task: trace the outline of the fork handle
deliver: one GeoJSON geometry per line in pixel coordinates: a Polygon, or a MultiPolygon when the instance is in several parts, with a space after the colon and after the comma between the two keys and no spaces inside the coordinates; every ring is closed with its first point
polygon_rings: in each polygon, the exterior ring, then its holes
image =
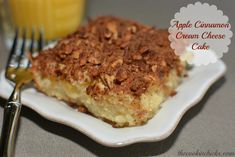
{"type": "Polygon", "coordinates": [[[7,102],[7,103],[4,107],[4,113],[2,130],[1,134],[0,147],[0,157],[12,157],[14,149],[15,143],[15,137],[16,135],[19,118],[22,104],[21,105],[20,98],[20,90],[16,88],[15,88],[7,102]]]}

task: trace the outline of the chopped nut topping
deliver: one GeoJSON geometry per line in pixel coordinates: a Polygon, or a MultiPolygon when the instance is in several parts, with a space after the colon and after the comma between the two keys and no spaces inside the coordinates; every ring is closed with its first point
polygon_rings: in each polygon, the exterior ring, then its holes
{"type": "Polygon", "coordinates": [[[115,68],[115,66],[116,68],[118,64],[119,65],[123,64],[123,60],[121,59],[119,59],[115,61],[111,64],[111,67],[115,68]]]}
{"type": "Polygon", "coordinates": [[[131,94],[135,96],[139,96],[147,90],[151,86],[156,84],[160,85],[164,82],[166,77],[172,69],[175,69],[178,75],[183,75],[183,67],[180,63],[179,57],[175,55],[168,40],[168,31],[157,29],[144,25],[138,24],[137,22],[106,16],[108,17],[100,17],[94,20],[91,20],[86,26],[77,28],[77,31],[61,40],[56,44],[54,48],[44,50],[36,57],[32,59],[32,69],[36,70],[42,73],[42,75],[63,78],[70,82],[81,81],[89,82],[88,83],[87,93],[97,98],[98,96],[108,92],[119,92],[131,94]]]}
{"type": "Polygon", "coordinates": [[[74,51],[71,56],[75,59],[79,59],[80,55],[80,51],[74,51]]]}
{"type": "Polygon", "coordinates": [[[153,65],[151,68],[154,73],[156,72],[158,66],[157,65],[153,65]]]}
{"type": "Polygon", "coordinates": [[[97,57],[91,56],[88,58],[88,62],[92,63],[93,64],[100,64],[101,62],[99,58],[97,57]]]}
{"type": "Polygon", "coordinates": [[[133,54],[132,58],[135,60],[141,60],[142,58],[141,54],[136,53],[134,54],[133,54]]]}
{"type": "Polygon", "coordinates": [[[131,33],[135,33],[137,30],[138,29],[134,26],[132,26],[128,28],[131,32],[131,33]]]}
{"type": "Polygon", "coordinates": [[[119,69],[116,75],[116,79],[120,82],[125,81],[123,80],[127,79],[128,75],[126,70],[124,69],[119,69]]]}

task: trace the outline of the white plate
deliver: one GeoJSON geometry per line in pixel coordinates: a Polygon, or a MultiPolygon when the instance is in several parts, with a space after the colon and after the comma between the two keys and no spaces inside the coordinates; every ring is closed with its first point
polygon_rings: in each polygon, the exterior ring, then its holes
{"type": "MultiPolygon", "coordinates": [[[[193,68],[189,73],[189,77],[185,78],[182,84],[177,89],[177,95],[169,98],[163,104],[159,112],[146,124],[142,126],[123,128],[114,128],[110,125],[89,115],[75,111],[65,103],[54,98],[49,97],[39,92],[32,88],[24,90],[22,93],[22,101],[24,105],[34,110],[41,115],[49,120],[64,124],[76,129],[85,134],[94,140],[104,145],[114,147],[119,147],[138,142],[157,141],[162,140],[169,136],[174,130],[182,117],[186,111],[200,101],[210,86],[224,74],[226,70],[225,64],[220,60],[216,62],[216,63],[193,68]]],[[[12,86],[6,81],[2,71],[0,78],[0,95],[7,99],[12,91],[12,86]]]]}

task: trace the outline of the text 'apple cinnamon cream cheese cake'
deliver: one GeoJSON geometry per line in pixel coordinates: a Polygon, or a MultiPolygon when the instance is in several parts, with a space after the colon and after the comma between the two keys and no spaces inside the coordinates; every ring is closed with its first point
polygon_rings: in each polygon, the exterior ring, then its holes
{"type": "Polygon", "coordinates": [[[145,123],[154,116],[160,107],[160,104],[170,96],[176,94],[175,88],[178,86],[186,72],[185,65],[170,47],[170,43],[168,40],[168,31],[140,24],[133,21],[121,19],[114,17],[105,16],[90,20],[86,26],[78,28],[77,31],[61,40],[52,48],[41,51],[38,56],[31,58],[32,62],[31,69],[37,89],[49,96],[53,96],[59,99],[78,106],[83,106],[88,112],[96,117],[112,123],[113,127],[121,127],[141,125],[145,123]]]}

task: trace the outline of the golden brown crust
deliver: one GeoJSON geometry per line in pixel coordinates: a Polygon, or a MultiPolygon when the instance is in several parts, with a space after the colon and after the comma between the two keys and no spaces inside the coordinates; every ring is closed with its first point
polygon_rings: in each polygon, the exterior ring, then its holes
{"type": "Polygon", "coordinates": [[[127,93],[135,96],[139,96],[147,90],[149,86],[156,84],[160,85],[165,82],[168,75],[172,69],[176,69],[178,75],[182,75],[183,71],[183,68],[178,57],[174,53],[170,46],[168,39],[168,34],[167,30],[160,30],[131,21],[112,17],[100,17],[89,22],[87,26],[81,27],[74,33],[59,41],[57,45],[53,48],[45,50],[33,59],[32,70],[40,72],[43,76],[47,76],[54,78],[64,79],[72,83],[78,81],[88,82],[87,94],[94,96],[105,94],[110,91],[118,93],[127,93]],[[99,87],[101,82],[103,84],[103,88],[99,87]]]}

